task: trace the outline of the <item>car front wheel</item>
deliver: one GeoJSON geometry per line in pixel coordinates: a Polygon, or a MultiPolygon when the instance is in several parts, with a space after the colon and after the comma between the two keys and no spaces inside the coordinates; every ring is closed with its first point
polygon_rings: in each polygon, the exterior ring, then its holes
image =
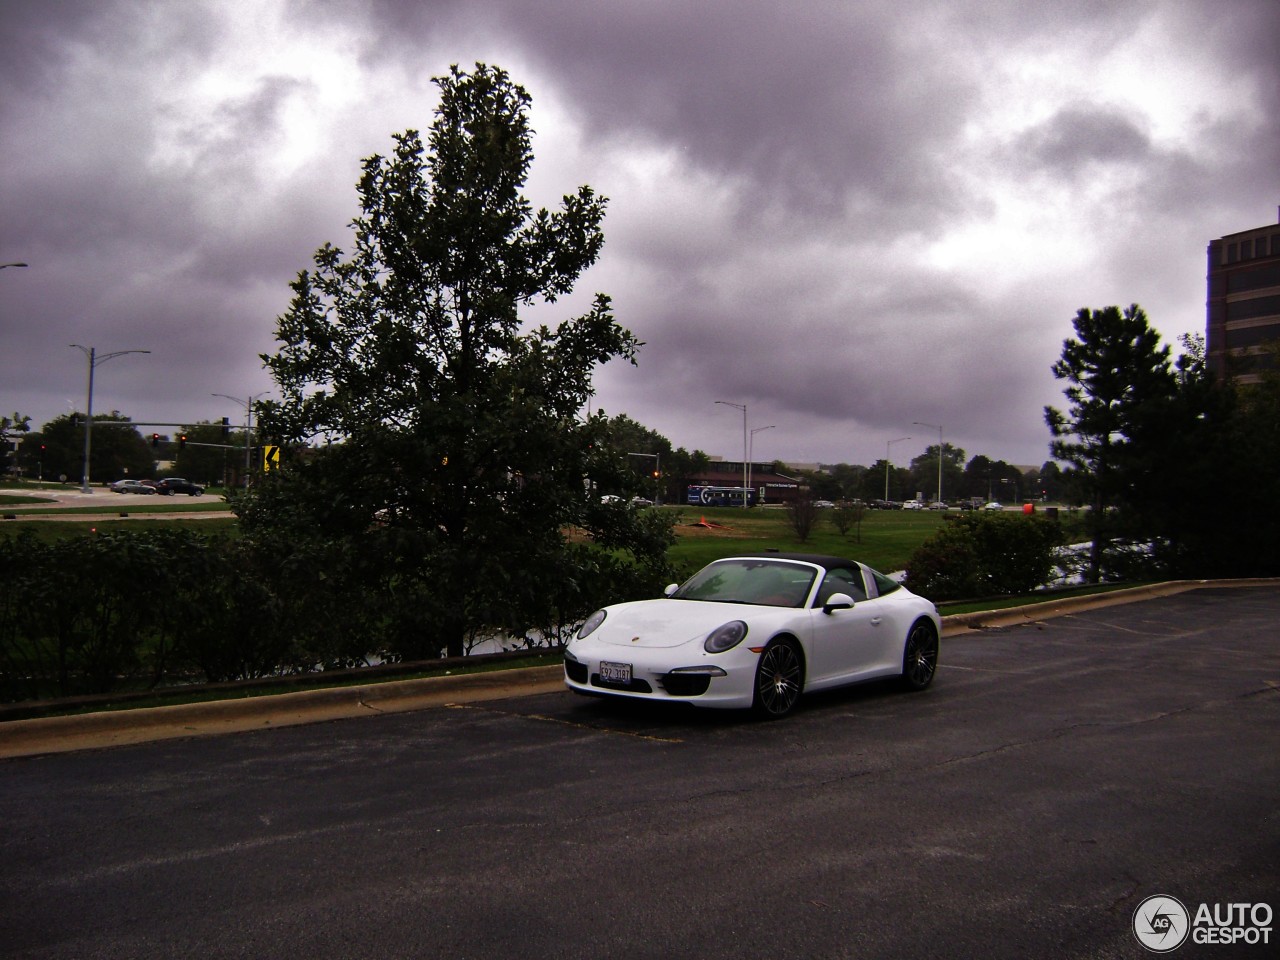
{"type": "Polygon", "coordinates": [[[937,670],[939,647],[937,632],[930,621],[922,619],[913,624],[905,645],[902,676],[904,685],[910,690],[917,691],[926,689],[931,683],[937,670]]]}
{"type": "Polygon", "coordinates": [[[768,719],[779,719],[791,713],[798,702],[803,688],[803,664],[800,652],[794,641],[784,639],[771,642],[762,654],[757,666],[752,709],[759,715],[768,719]]]}

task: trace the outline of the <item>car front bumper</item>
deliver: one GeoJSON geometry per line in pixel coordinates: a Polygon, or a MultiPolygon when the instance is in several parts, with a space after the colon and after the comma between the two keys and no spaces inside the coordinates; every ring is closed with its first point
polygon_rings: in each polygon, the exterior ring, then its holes
{"type": "Polygon", "coordinates": [[[646,650],[593,644],[590,649],[576,649],[566,652],[564,663],[565,683],[570,690],[587,695],[628,697],[636,699],[691,703],[698,706],[727,709],[747,708],[752,705],[756,655],[744,650],[731,659],[720,657],[702,662],[684,663],[672,658],[670,649],[646,650]],[[600,665],[602,661],[630,666],[630,681],[625,683],[603,678],[600,665]]]}

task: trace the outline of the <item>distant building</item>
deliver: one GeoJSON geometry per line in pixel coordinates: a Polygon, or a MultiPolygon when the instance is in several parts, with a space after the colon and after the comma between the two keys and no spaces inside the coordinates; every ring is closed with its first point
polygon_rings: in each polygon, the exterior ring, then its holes
{"type": "MultiPolygon", "coordinates": [[[[789,503],[797,497],[800,489],[800,480],[775,472],[775,462],[751,462],[748,473],[752,495],[752,502],[763,504],[789,503]]],[[[708,486],[742,488],[744,476],[744,461],[731,461],[712,457],[705,470],[691,475],[687,478],[686,498],[690,487],[708,486]]]]}
{"type": "Polygon", "coordinates": [[[1244,382],[1256,380],[1260,371],[1275,368],[1275,358],[1264,349],[1264,345],[1280,338],[1280,227],[1280,223],[1240,232],[1211,241],[1208,247],[1206,353],[1208,368],[1219,375],[1232,375],[1244,382]]]}

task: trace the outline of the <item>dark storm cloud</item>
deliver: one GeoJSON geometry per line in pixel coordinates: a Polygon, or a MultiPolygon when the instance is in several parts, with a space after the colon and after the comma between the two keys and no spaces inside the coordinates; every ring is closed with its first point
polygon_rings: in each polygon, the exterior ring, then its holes
{"type": "Polygon", "coordinates": [[[1080,106],[1071,106],[1058,111],[1048,122],[1022,136],[1016,146],[1017,153],[1032,163],[1051,168],[1056,172],[1074,175],[1085,172],[1090,165],[1097,163],[1112,164],[1141,163],[1149,159],[1151,152],[1151,141],[1134,120],[1117,112],[1080,106]]]}
{"type": "Polygon", "coordinates": [[[47,2],[8,2],[0,29],[0,261],[27,260],[32,268],[0,272],[0,404],[50,417],[82,403],[84,359],[66,343],[154,350],[105,367],[99,408],[176,419],[236,413],[210,407],[208,393],[255,394],[270,385],[259,366],[293,276],[326,240],[347,247],[360,157],[388,149],[392,131],[430,126],[433,90],[425,78],[480,59],[507,67],[534,97],[535,150],[554,197],[586,181],[612,198],[604,257],[581,287],[613,294],[621,321],[646,342],[637,368],[612,363],[600,374],[598,403],[663,431],[677,444],[736,457],[734,414],[714,400],[748,402],[774,457],[871,462],[898,435],[936,443],[913,420],[945,424],[947,440],[996,458],[1039,463],[1047,446],[1040,406],[1062,399],[1048,372],[1077,307],[1141,301],[1159,327],[1203,324],[1203,248],[1210,238],[1270,221],[1279,198],[1280,4],[1267,0],[1028,3],[1024,0],[929,0],[852,4],[834,0],[611,3],[505,0],[281,0],[278,4],[47,2]],[[1147,74],[1196,106],[1173,118],[1143,86],[1147,74]],[[350,73],[351,91],[333,88],[307,66],[326,54],[350,73]],[[1138,62],[1124,84],[1098,91],[1092,77],[1138,62]],[[238,47],[262,45],[247,63],[238,47]]]}
{"type": "Polygon", "coordinates": [[[606,4],[493,2],[485,5],[442,3],[420,4],[386,1],[373,4],[386,24],[385,42],[407,46],[439,20],[468,19],[511,34],[523,53],[557,78],[578,115],[601,138],[637,131],[677,148],[685,159],[717,175],[747,177],[753,185],[752,205],[788,204],[805,216],[837,216],[846,202],[874,209],[896,206],[900,216],[931,219],[961,200],[949,189],[946,162],[931,149],[953,135],[975,95],[974,81],[953,68],[945,51],[920,44],[917,24],[891,7],[823,2],[790,6],[764,2],[606,4]]]}

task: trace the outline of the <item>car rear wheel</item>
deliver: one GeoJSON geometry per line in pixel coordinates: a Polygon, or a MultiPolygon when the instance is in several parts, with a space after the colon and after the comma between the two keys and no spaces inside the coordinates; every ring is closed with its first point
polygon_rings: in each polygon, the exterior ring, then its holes
{"type": "Polygon", "coordinates": [[[902,679],[904,684],[909,690],[918,691],[926,689],[931,683],[937,670],[939,649],[938,636],[933,624],[926,620],[922,619],[914,623],[909,633],[904,650],[902,679]]]}
{"type": "Polygon", "coordinates": [[[803,688],[803,661],[797,645],[792,640],[782,639],[771,642],[761,655],[757,667],[754,690],[753,709],[758,715],[768,719],[779,719],[791,713],[798,702],[803,688]]]}

